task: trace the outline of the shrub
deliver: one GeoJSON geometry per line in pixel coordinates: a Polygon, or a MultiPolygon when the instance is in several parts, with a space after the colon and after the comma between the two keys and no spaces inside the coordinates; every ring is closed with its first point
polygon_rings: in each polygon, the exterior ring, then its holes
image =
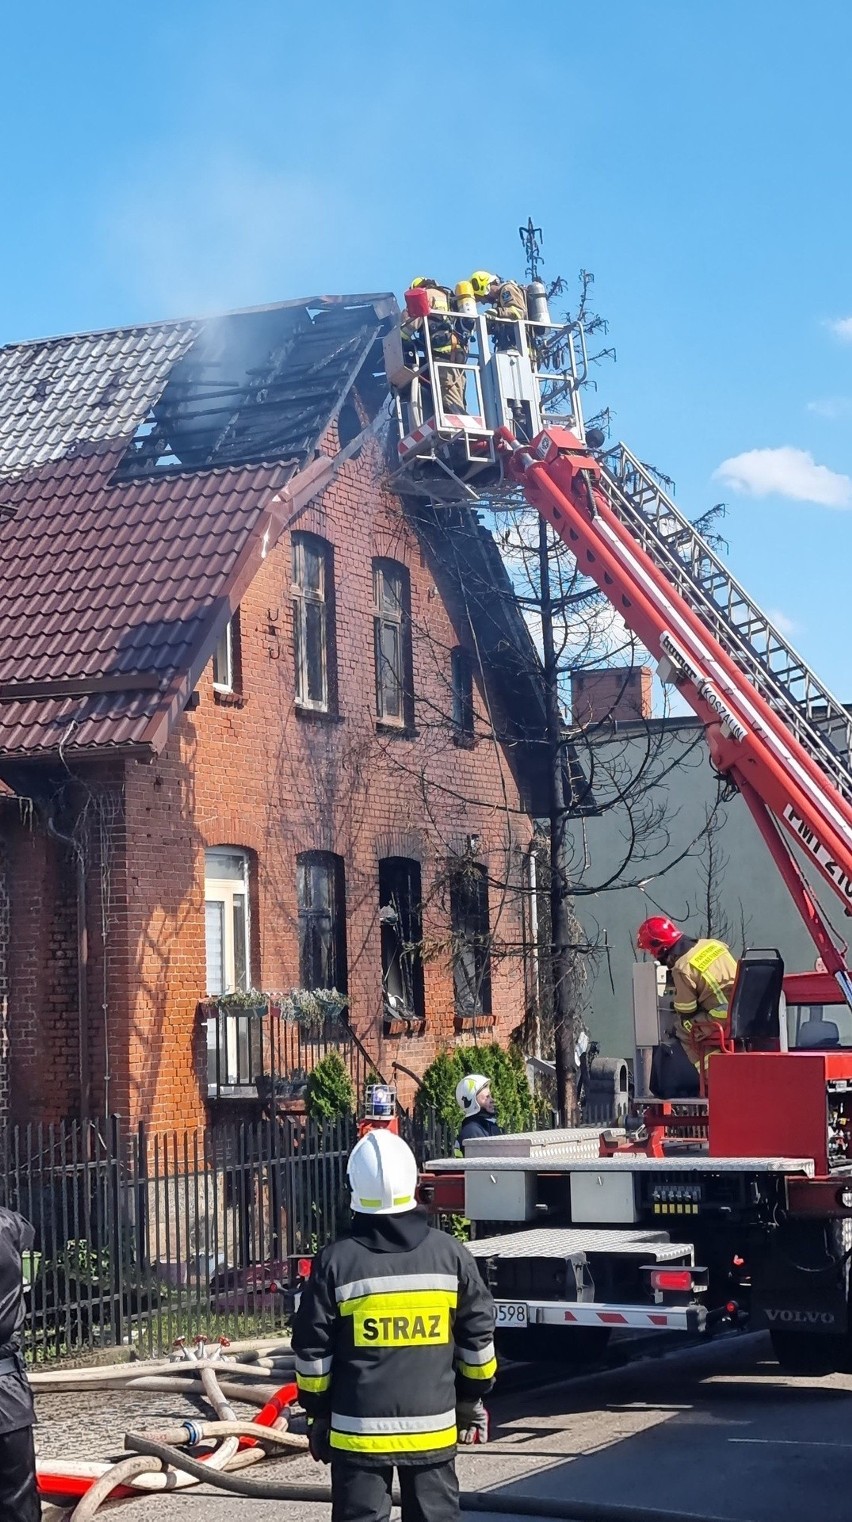
{"type": "Polygon", "coordinates": [[[309,1074],[306,1089],[306,1106],[309,1117],[316,1122],[325,1122],[351,1116],[355,1109],[355,1093],[347,1068],[338,1052],[332,1050],[320,1060],[309,1074]]]}
{"type": "Polygon", "coordinates": [[[433,1110],[447,1126],[457,1128],[461,1120],[461,1113],[455,1099],[455,1087],[466,1073],[479,1072],[490,1079],[500,1127],[508,1133],[531,1129],[535,1123],[535,1102],[529,1087],[523,1058],[518,1048],[513,1046],[506,1050],[495,1043],[485,1046],[459,1047],[442,1051],[426,1070],[416,1103],[417,1113],[423,1119],[433,1110]]]}

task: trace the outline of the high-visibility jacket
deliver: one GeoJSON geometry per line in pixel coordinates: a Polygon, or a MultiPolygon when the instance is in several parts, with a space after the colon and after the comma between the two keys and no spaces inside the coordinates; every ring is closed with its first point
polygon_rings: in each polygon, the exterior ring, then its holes
{"type": "Polygon", "coordinates": [[[737,963],[726,944],[718,940],[703,937],[676,959],[671,968],[674,990],[673,1006],[685,1029],[689,1030],[692,1018],[726,1019],[737,971],[737,963]]]}
{"type": "Polygon", "coordinates": [[[330,1244],[318,1254],[294,1321],[292,1341],[300,1397],[309,1418],[329,1417],[331,1453],[359,1465],[435,1463],[451,1457],[457,1437],[456,1401],[473,1402],[489,1392],[496,1372],[493,1301],[469,1252],[452,1237],[431,1227],[419,1210],[388,1217],[357,1217],[353,1235],[330,1244]]]}

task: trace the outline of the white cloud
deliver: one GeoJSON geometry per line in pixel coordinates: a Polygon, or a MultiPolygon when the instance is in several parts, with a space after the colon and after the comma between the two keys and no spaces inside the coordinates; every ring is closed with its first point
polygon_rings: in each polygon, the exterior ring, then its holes
{"type": "Polygon", "coordinates": [[[825,325],[831,332],[843,342],[848,343],[852,343],[852,316],[846,316],[848,317],[827,319],[825,325]]]}
{"type": "Polygon", "coordinates": [[[789,637],[799,632],[800,627],[798,623],[779,609],[768,609],[767,614],[770,621],[782,635],[789,637]]]}
{"type": "Polygon", "coordinates": [[[816,399],[807,403],[806,410],[811,413],[831,421],[852,418],[852,397],[846,396],[831,396],[824,398],[816,399]]]}
{"type": "Polygon", "coordinates": [[[713,476],[731,489],[755,497],[778,495],[797,501],[810,502],[836,508],[852,508],[852,478],[816,463],[810,452],[789,446],[775,448],[753,449],[723,461],[713,476]]]}

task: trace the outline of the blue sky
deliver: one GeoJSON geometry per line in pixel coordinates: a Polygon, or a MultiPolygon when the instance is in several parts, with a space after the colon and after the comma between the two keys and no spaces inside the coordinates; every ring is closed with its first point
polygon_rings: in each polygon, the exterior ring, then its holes
{"type": "Polygon", "coordinates": [[[0,245],[0,342],[330,291],[401,290],[418,271],[454,281],[478,266],[519,274],[524,264],[517,229],[530,213],[544,229],[545,276],[594,270],[596,304],[608,320],[618,362],[599,369],[599,399],[614,408],[616,434],[675,479],[681,504],[694,513],[724,498],[732,568],[839,696],[852,700],[847,611],[852,542],[852,203],[850,189],[852,6],[828,0],[808,9],[790,0],[650,0],[547,0],[528,10],[499,0],[469,10],[435,0],[426,9],[379,0],[308,6],[300,0],[152,0],[143,8],[86,0],[75,8],[44,2],[4,12],[3,169],[4,236],[0,245]]]}

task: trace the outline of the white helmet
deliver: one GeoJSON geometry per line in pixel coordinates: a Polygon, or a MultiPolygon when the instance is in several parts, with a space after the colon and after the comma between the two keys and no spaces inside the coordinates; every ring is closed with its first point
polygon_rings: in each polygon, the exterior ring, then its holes
{"type": "Polygon", "coordinates": [[[490,1084],[490,1080],[487,1076],[480,1074],[467,1074],[458,1084],[456,1090],[456,1100],[465,1116],[472,1116],[478,1114],[481,1108],[477,1098],[481,1091],[490,1084]]]}
{"type": "Polygon", "coordinates": [[[347,1171],[353,1211],[371,1215],[386,1215],[399,1214],[415,1208],[418,1172],[415,1158],[411,1150],[401,1138],[388,1129],[368,1131],[357,1143],[350,1154],[347,1171]]]}

